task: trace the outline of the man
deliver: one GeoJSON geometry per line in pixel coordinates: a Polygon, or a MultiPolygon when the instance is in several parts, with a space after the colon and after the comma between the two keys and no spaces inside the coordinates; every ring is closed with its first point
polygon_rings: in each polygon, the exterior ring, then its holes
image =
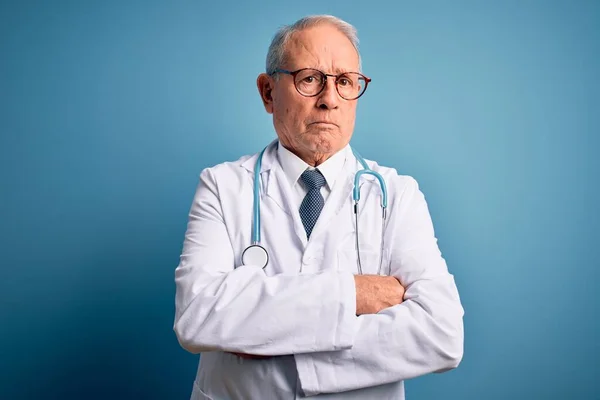
{"type": "Polygon", "coordinates": [[[463,356],[463,311],[455,284],[438,249],[427,205],[414,179],[367,160],[366,165],[382,177],[387,189],[386,219],[382,219],[381,201],[384,192],[374,174],[364,174],[359,180],[360,203],[355,217],[353,195],[355,173],[365,168],[349,146],[354,127],[357,102],[370,80],[360,73],[361,64],[354,27],[331,16],[306,17],[291,26],[282,28],[274,38],[267,55],[267,72],[258,77],[257,86],[266,111],[271,114],[278,138],[261,153],[203,170],[191,209],[180,263],[176,270],[176,312],[174,329],[182,347],[195,354],[202,353],[191,399],[287,399],[314,396],[332,399],[404,399],[404,380],[434,372],[441,372],[456,368],[463,356]]]}

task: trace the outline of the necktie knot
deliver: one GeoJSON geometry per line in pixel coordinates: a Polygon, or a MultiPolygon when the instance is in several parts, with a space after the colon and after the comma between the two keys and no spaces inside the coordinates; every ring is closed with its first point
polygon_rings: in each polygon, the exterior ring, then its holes
{"type": "Polygon", "coordinates": [[[317,168],[312,170],[308,170],[304,171],[300,177],[305,184],[309,190],[318,189],[325,185],[326,181],[324,177],[321,172],[317,168]]]}

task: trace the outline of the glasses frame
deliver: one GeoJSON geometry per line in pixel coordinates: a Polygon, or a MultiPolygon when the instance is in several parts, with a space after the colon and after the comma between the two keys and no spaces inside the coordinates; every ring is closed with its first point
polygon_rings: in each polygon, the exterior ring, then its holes
{"type": "Polygon", "coordinates": [[[317,96],[322,93],[326,86],[328,78],[330,77],[334,78],[334,82],[336,90],[339,96],[343,99],[350,101],[356,100],[362,96],[366,92],[368,85],[372,79],[366,76],[361,73],[351,71],[342,73],[337,75],[333,74],[327,74],[317,69],[313,68],[303,68],[293,71],[281,69],[276,69],[272,74],[278,73],[282,73],[287,74],[292,76],[294,85],[298,93],[305,97],[313,97],[317,96]],[[295,80],[297,75],[301,72],[307,70],[312,70],[317,72],[324,76],[323,83],[320,90],[314,95],[307,95],[303,93],[299,90],[295,80]],[[350,73],[359,74],[365,81],[365,85],[364,89],[361,94],[354,98],[347,98],[341,95],[338,86],[338,79],[344,75],[350,73]]]}

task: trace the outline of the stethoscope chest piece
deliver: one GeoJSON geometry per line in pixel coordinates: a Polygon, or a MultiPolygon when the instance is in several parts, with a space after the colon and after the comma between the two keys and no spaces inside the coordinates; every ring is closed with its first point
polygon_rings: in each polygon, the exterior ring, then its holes
{"type": "Polygon", "coordinates": [[[262,267],[263,269],[267,266],[268,262],[268,254],[265,248],[257,244],[253,244],[246,248],[242,254],[242,265],[254,265],[262,267]]]}

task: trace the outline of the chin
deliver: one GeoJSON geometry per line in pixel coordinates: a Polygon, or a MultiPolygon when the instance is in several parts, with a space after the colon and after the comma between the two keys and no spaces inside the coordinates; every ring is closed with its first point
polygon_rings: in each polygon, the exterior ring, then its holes
{"type": "Polygon", "coordinates": [[[315,153],[330,153],[334,150],[335,146],[333,141],[327,138],[320,137],[310,140],[306,143],[306,147],[311,151],[315,153]]]}
{"type": "Polygon", "coordinates": [[[301,138],[304,146],[306,149],[314,153],[326,154],[335,152],[341,148],[343,143],[341,139],[339,130],[323,129],[307,131],[301,138]]]}

